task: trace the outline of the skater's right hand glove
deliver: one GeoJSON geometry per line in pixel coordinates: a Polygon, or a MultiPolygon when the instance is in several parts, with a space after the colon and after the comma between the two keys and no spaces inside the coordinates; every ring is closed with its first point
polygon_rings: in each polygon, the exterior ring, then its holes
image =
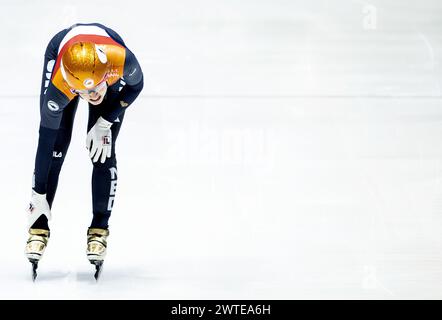
{"type": "Polygon", "coordinates": [[[49,205],[46,199],[46,194],[40,194],[32,190],[32,194],[30,204],[28,210],[29,227],[31,227],[40,216],[44,214],[49,219],[47,220],[51,220],[51,213],[49,205]]]}
{"type": "Polygon", "coordinates": [[[97,120],[95,125],[91,128],[87,135],[87,139],[86,144],[87,148],[90,152],[89,155],[93,162],[97,162],[99,158],[101,163],[104,163],[107,157],[111,157],[112,143],[112,134],[111,129],[112,123],[101,117],[97,120]]]}

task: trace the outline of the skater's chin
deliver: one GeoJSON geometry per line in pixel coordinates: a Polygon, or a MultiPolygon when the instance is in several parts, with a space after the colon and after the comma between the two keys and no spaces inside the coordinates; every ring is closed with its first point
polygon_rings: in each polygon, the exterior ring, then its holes
{"type": "Polygon", "coordinates": [[[93,105],[99,105],[103,100],[104,96],[99,96],[95,98],[90,98],[88,97],[84,99],[88,101],[87,102],[93,105]]]}

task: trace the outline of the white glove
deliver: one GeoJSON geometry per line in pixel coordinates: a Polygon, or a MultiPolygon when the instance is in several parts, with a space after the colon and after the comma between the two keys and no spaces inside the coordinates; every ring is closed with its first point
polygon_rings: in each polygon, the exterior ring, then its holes
{"type": "Polygon", "coordinates": [[[41,215],[46,215],[46,216],[50,221],[51,219],[51,213],[49,205],[46,199],[46,194],[42,194],[36,193],[33,189],[30,204],[28,210],[29,227],[31,227],[35,222],[41,215]]]}
{"type": "Polygon", "coordinates": [[[93,157],[93,162],[97,162],[101,155],[101,163],[105,163],[106,157],[111,157],[112,143],[112,134],[110,128],[112,125],[112,123],[100,117],[95,124],[90,130],[87,135],[86,146],[89,151],[90,151],[89,155],[92,160],[93,157]]]}

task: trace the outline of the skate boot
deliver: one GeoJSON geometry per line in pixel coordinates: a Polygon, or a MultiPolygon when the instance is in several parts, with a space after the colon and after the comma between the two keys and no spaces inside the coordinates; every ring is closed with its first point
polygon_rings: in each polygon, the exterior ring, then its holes
{"type": "Polygon", "coordinates": [[[50,234],[49,230],[41,229],[36,229],[30,228],[29,231],[29,238],[28,238],[25,250],[25,254],[28,259],[32,265],[32,277],[34,281],[37,276],[37,272],[36,272],[38,265],[39,260],[41,259],[46,248],[50,234]]]}
{"type": "Polygon", "coordinates": [[[87,237],[87,257],[91,264],[95,265],[96,271],[94,276],[96,280],[98,280],[103,264],[106,253],[107,242],[107,238],[109,234],[109,229],[93,228],[88,228],[87,237]]]}

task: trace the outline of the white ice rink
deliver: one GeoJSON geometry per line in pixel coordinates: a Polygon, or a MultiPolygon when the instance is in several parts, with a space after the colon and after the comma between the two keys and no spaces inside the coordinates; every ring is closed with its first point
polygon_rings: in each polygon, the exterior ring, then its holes
{"type": "Polygon", "coordinates": [[[97,1],[24,1],[0,0],[0,151],[0,216],[1,220],[0,299],[438,299],[442,297],[442,2],[438,0],[303,1],[279,0],[97,1]],[[110,223],[109,251],[100,283],[96,283],[85,255],[86,230],[91,220],[90,176],[92,168],[85,148],[87,105],[82,101],[77,113],[73,137],[54,204],[50,240],[35,283],[31,282],[30,265],[23,253],[27,235],[26,208],[29,200],[39,121],[39,90],[45,45],[56,32],[76,22],[100,22],[118,31],[138,58],[145,74],[145,91],[126,113],[117,147],[119,170],[118,193],[110,223]]]}

